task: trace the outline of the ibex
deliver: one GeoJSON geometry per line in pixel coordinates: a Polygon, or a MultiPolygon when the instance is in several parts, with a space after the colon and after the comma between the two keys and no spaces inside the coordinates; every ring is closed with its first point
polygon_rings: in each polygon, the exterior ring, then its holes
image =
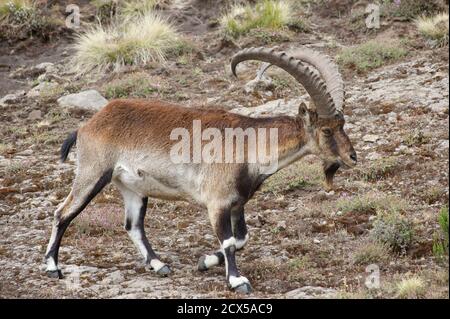
{"type": "Polygon", "coordinates": [[[337,68],[326,56],[305,48],[292,55],[266,48],[252,48],[239,51],[231,60],[232,73],[236,76],[236,67],[240,62],[248,60],[259,60],[279,67],[294,77],[306,90],[311,98],[310,106],[300,103],[298,117],[281,116],[265,118],[252,118],[219,110],[209,110],[189,108],[158,101],[134,100],[114,100],[97,113],[82,127],[67,138],[61,147],[61,159],[65,161],[72,146],[77,142],[77,171],[70,193],[56,211],[51,236],[46,253],[47,272],[50,277],[61,278],[62,274],[58,267],[58,252],[63,235],[70,223],[103,188],[111,182],[116,185],[123,197],[125,209],[125,229],[149,266],[159,275],[165,276],[170,273],[169,267],[159,259],[150,244],[144,231],[144,219],[146,212],[148,197],[193,202],[207,209],[210,221],[220,244],[220,249],[212,254],[201,256],[197,269],[204,271],[215,265],[225,263],[227,281],[232,290],[242,293],[249,293],[252,289],[248,279],[240,274],[235,261],[235,252],[243,248],[249,239],[244,214],[244,207],[265,180],[274,173],[262,169],[262,163],[245,161],[240,163],[194,163],[190,162],[174,163],[170,154],[175,141],[169,137],[175,128],[191,128],[193,121],[200,120],[203,128],[216,128],[221,132],[229,128],[278,129],[278,170],[298,160],[308,154],[314,154],[323,161],[326,184],[331,188],[334,176],[339,167],[348,168],[355,166],[358,158],[344,129],[344,85],[337,68]]]}

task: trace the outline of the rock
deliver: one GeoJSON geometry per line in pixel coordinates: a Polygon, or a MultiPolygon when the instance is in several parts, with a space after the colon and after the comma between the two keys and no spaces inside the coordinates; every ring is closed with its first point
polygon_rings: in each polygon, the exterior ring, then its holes
{"type": "Polygon", "coordinates": [[[111,273],[105,278],[103,279],[101,283],[104,284],[109,285],[113,284],[118,284],[122,283],[125,279],[121,272],[121,271],[118,270],[111,273]]]}
{"type": "Polygon", "coordinates": [[[285,230],[286,228],[286,221],[279,221],[277,224],[276,228],[281,231],[285,230]]]}
{"type": "Polygon", "coordinates": [[[371,134],[368,134],[364,136],[363,139],[364,142],[376,143],[380,138],[380,136],[371,134]]]}
{"type": "Polygon", "coordinates": [[[39,64],[28,68],[24,67],[19,68],[12,72],[10,75],[11,78],[30,78],[38,76],[42,74],[47,73],[56,72],[57,70],[54,64],[49,62],[43,62],[39,64]]]}
{"type": "Polygon", "coordinates": [[[382,155],[376,152],[373,152],[369,154],[366,157],[366,159],[372,161],[377,160],[383,157],[382,156],[382,155]]]}
{"type": "Polygon", "coordinates": [[[72,109],[78,109],[92,111],[97,111],[104,107],[108,102],[98,91],[94,90],[89,90],[74,94],[71,94],[61,97],[57,100],[58,105],[63,108],[72,109]]]}
{"type": "Polygon", "coordinates": [[[285,297],[289,299],[313,299],[317,298],[324,299],[330,298],[328,299],[335,298],[337,291],[331,288],[327,288],[310,286],[306,286],[304,287],[295,289],[295,290],[290,291],[285,294],[285,297]]]}
{"type": "Polygon", "coordinates": [[[256,91],[263,91],[267,90],[273,86],[272,80],[265,76],[261,76],[263,77],[258,77],[246,83],[244,87],[244,91],[247,93],[252,93],[256,91]]]}
{"type": "Polygon", "coordinates": [[[448,150],[449,148],[449,140],[444,140],[440,141],[440,142],[438,146],[438,150],[448,150]]]}
{"type": "Polygon", "coordinates": [[[13,104],[19,102],[25,95],[26,94],[24,90],[19,90],[21,91],[17,91],[14,93],[5,95],[4,97],[0,99],[0,106],[4,106],[9,104],[13,104]]]}
{"type": "Polygon", "coordinates": [[[429,108],[432,112],[437,113],[444,113],[444,114],[449,112],[449,106],[448,101],[443,101],[435,103],[429,105],[429,108]]]}
{"type": "Polygon", "coordinates": [[[43,92],[47,91],[47,92],[57,87],[58,85],[57,83],[51,82],[44,82],[40,83],[31,89],[27,94],[27,97],[39,97],[43,92]]]}
{"type": "Polygon", "coordinates": [[[42,118],[42,112],[39,110],[35,110],[31,112],[30,113],[28,116],[28,120],[33,120],[31,121],[37,120],[42,118]]]}
{"type": "Polygon", "coordinates": [[[302,102],[307,103],[307,96],[303,96],[297,99],[288,100],[280,99],[271,101],[259,106],[247,108],[248,107],[241,107],[233,109],[229,112],[231,112],[252,117],[264,117],[280,115],[285,115],[294,116],[298,115],[298,110],[299,106],[302,102]]]}

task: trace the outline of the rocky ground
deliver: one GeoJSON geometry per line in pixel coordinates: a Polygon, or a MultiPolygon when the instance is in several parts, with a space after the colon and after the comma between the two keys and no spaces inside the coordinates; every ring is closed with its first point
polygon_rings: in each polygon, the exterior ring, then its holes
{"type": "MultiPolygon", "coordinates": [[[[72,107],[57,100],[64,95],[94,89],[109,99],[117,96],[119,88],[128,96],[163,98],[188,106],[218,107],[255,116],[279,113],[294,114],[297,105],[291,101],[302,93],[276,71],[269,72],[272,84],[263,83],[254,89],[245,84],[255,76],[255,67],[249,65],[240,69],[240,81],[233,79],[227,67],[231,55],[240,46],[265,44],[246,38],[237,43],[224,43],[216,29],[206,27],[212,18],[200,10],[189,9],[198,17],[196,24],[182,15],[185,1],[175,7],[179,19],[193,26],[187,33],[197,48],[187,58],[100,79],[79,78],[65,72],[64,65],[70,50],[66,40],[59,42],[53,54],[37,49],[35,56],[25,59],[26,53],[20,52],[1,82],[21,82],[20,87],[3,86],[0,99],[0,298],[185,298],[237,297],[226,288],[223,266],[202,273],[195,270],[199,256],[218,248],[205,211],[187,203],[156,200],[149,202],[146,229],[154,248],[174,271],[168,278],[160,278],[145,267],[123,228],[122,203],[117,190],[109,186],[70,227],[63,240],[60,261],[65,280],[48,279],[43,271],[43,256],[50,233],[53,211],[68,193],[74,173],[74,151],[65,164],[58,161],[59,148],[66,135],[87,120],[101,103],[98,99],[91,110],[72,107]],[[143,92],[139,85],[152,88],[143,92]]],[[[328,193],[323,190],[320,164],[315,157],[308,157],[273,176],[246,207],[251,241],[237,256],[241,270],[251,281],[255,291],[250,297],[275,298],[388,298],[397,297],[396,283],[413,275],[422,278],[426,291],[419,296],[427,298],[448,298],[448,259],[437,258],[432,251],[433,242],[439,229],[437,218],[439,210],[448,203],[448,176],[449,154],[448,89],[449,73],[447,48],[433,49],[424,48],[410,53],[405,59],[359,76],[346,69],[346,128],[360,159],[359,168],[338,173],[336,180],[337,189],[328,193]],[[397,206],[414,230],[413,242],[404,251],[387,253],[365,261],[357,259],[371,243],[371,231],[378,212],[365,208],[362,212],[353,206],[356,201],[381,203],[386,211],[397,206]],[[376,289],[365,288],[366,266],[376,263],[380,269],[381,288],[376,289]]],[[[285,49],[296,48],[298,41],[333,55],[340,46],[348,45],[348,41],[325,33],[320,26],[315,32],[294,34],[290,40],[269,43],[285,49]]],[[[12,61],[5,49],[1,51],[3,60],[12,61]]]]}

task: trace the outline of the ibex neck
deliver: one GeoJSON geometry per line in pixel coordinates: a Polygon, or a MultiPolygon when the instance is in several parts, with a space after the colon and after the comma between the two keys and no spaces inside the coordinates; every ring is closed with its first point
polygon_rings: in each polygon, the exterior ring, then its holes
{"type": "Polygon", "coordinates": [[[278,150],[276,170],[271,172],[272,174],[281,169],[298,160],[302,157],[311,153],[311,150],[308,144],[309,139],[302,120],[296,117],[291,117],[284,116],[275,118],[259,119],[258,127],[264,127],[268,129],[272,128],[276,128],[278,132],[278,150]]]}

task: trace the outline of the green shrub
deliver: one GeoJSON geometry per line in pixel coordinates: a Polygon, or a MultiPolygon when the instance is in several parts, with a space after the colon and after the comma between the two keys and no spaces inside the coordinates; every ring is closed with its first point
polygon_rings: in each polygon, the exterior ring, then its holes
{"type": "Polygon", "coordinates": [[[105,92],[105,96],[107,99],[122,98],[147,98],[153,95],[158,90],[155,86],[155,84],[149,76],[145,73],[139,72],[126,77],[111,81],[105,84],[102,90],[105,92]]]}
{"type": "Polygon", "coordinates": [[[348,68],[357,70],[358,72],[363,73],[400,59],[401,58],[406,56],[408,52],[402,45],[392,42],[382,43],[378,41],[372,40],[357,46],[342,49],[337,58],[337,62],[343,66],[348,68]]]}
{"type": "Polygon", "coordinates": [[[0,39],[3,38],[11,40],[29,37],[35,35],[46,39],[62,21],[51,18],[36,8],[32,1],[26,0],[0,0],[0,39]]]}
{"type": "Polygon", "coordinates": [[[396,18],[400,18],[404,20],[411,20],[415,18],[420,15],[427,14],[431,14],[443,8],[438,2],[440,0],[401,0],[399,4],[395,4],[393,0],[383,0],[383,3],[381,7],[381,12],[382,16],[387,17],[396,18]]]}
{"type": "Polygon", "coordinates": [[[449,215],[448,206],[444,206],[440,211],[438,218],[438,222],[440,227],[440,233],[435,235],[435,240],[433,246],[433,252],[436,257],[440,258],[445,255],[449,255],[449,215]]]}
{"type": "Polygon", "coordinates": [[[237,5],[233,6],[230,12],[222,16],[221,21],[221,25],[225,32],[227,34],[233,37],[237,37],[246,33],[253,29],[260,28],[264,28],[272,30],[278,30],[289,25],[293,21],[291,13],[291,8],[288,2],[276,0],[264,0],[259,2],[255,6],[247,5],[237,5]]]}
{"type": "Polygon", "coordinates": [[[413,234],[414,232],[412,223],[404,217],[398,213],[386,212],[380,212],[373,223],[373,228],[371,231],[371,237],[375,240],[386,245],[396,252],[405,253],[411,244],[413,239],[413,234]]]}
{"type": "Polygon", "coordinates": [[[372,162],[365,167],[356,170],[356,174],[365,181],[372,182],[388,177],[398,172],[399,164],[396,158],[384,158],[372,162]]]}

